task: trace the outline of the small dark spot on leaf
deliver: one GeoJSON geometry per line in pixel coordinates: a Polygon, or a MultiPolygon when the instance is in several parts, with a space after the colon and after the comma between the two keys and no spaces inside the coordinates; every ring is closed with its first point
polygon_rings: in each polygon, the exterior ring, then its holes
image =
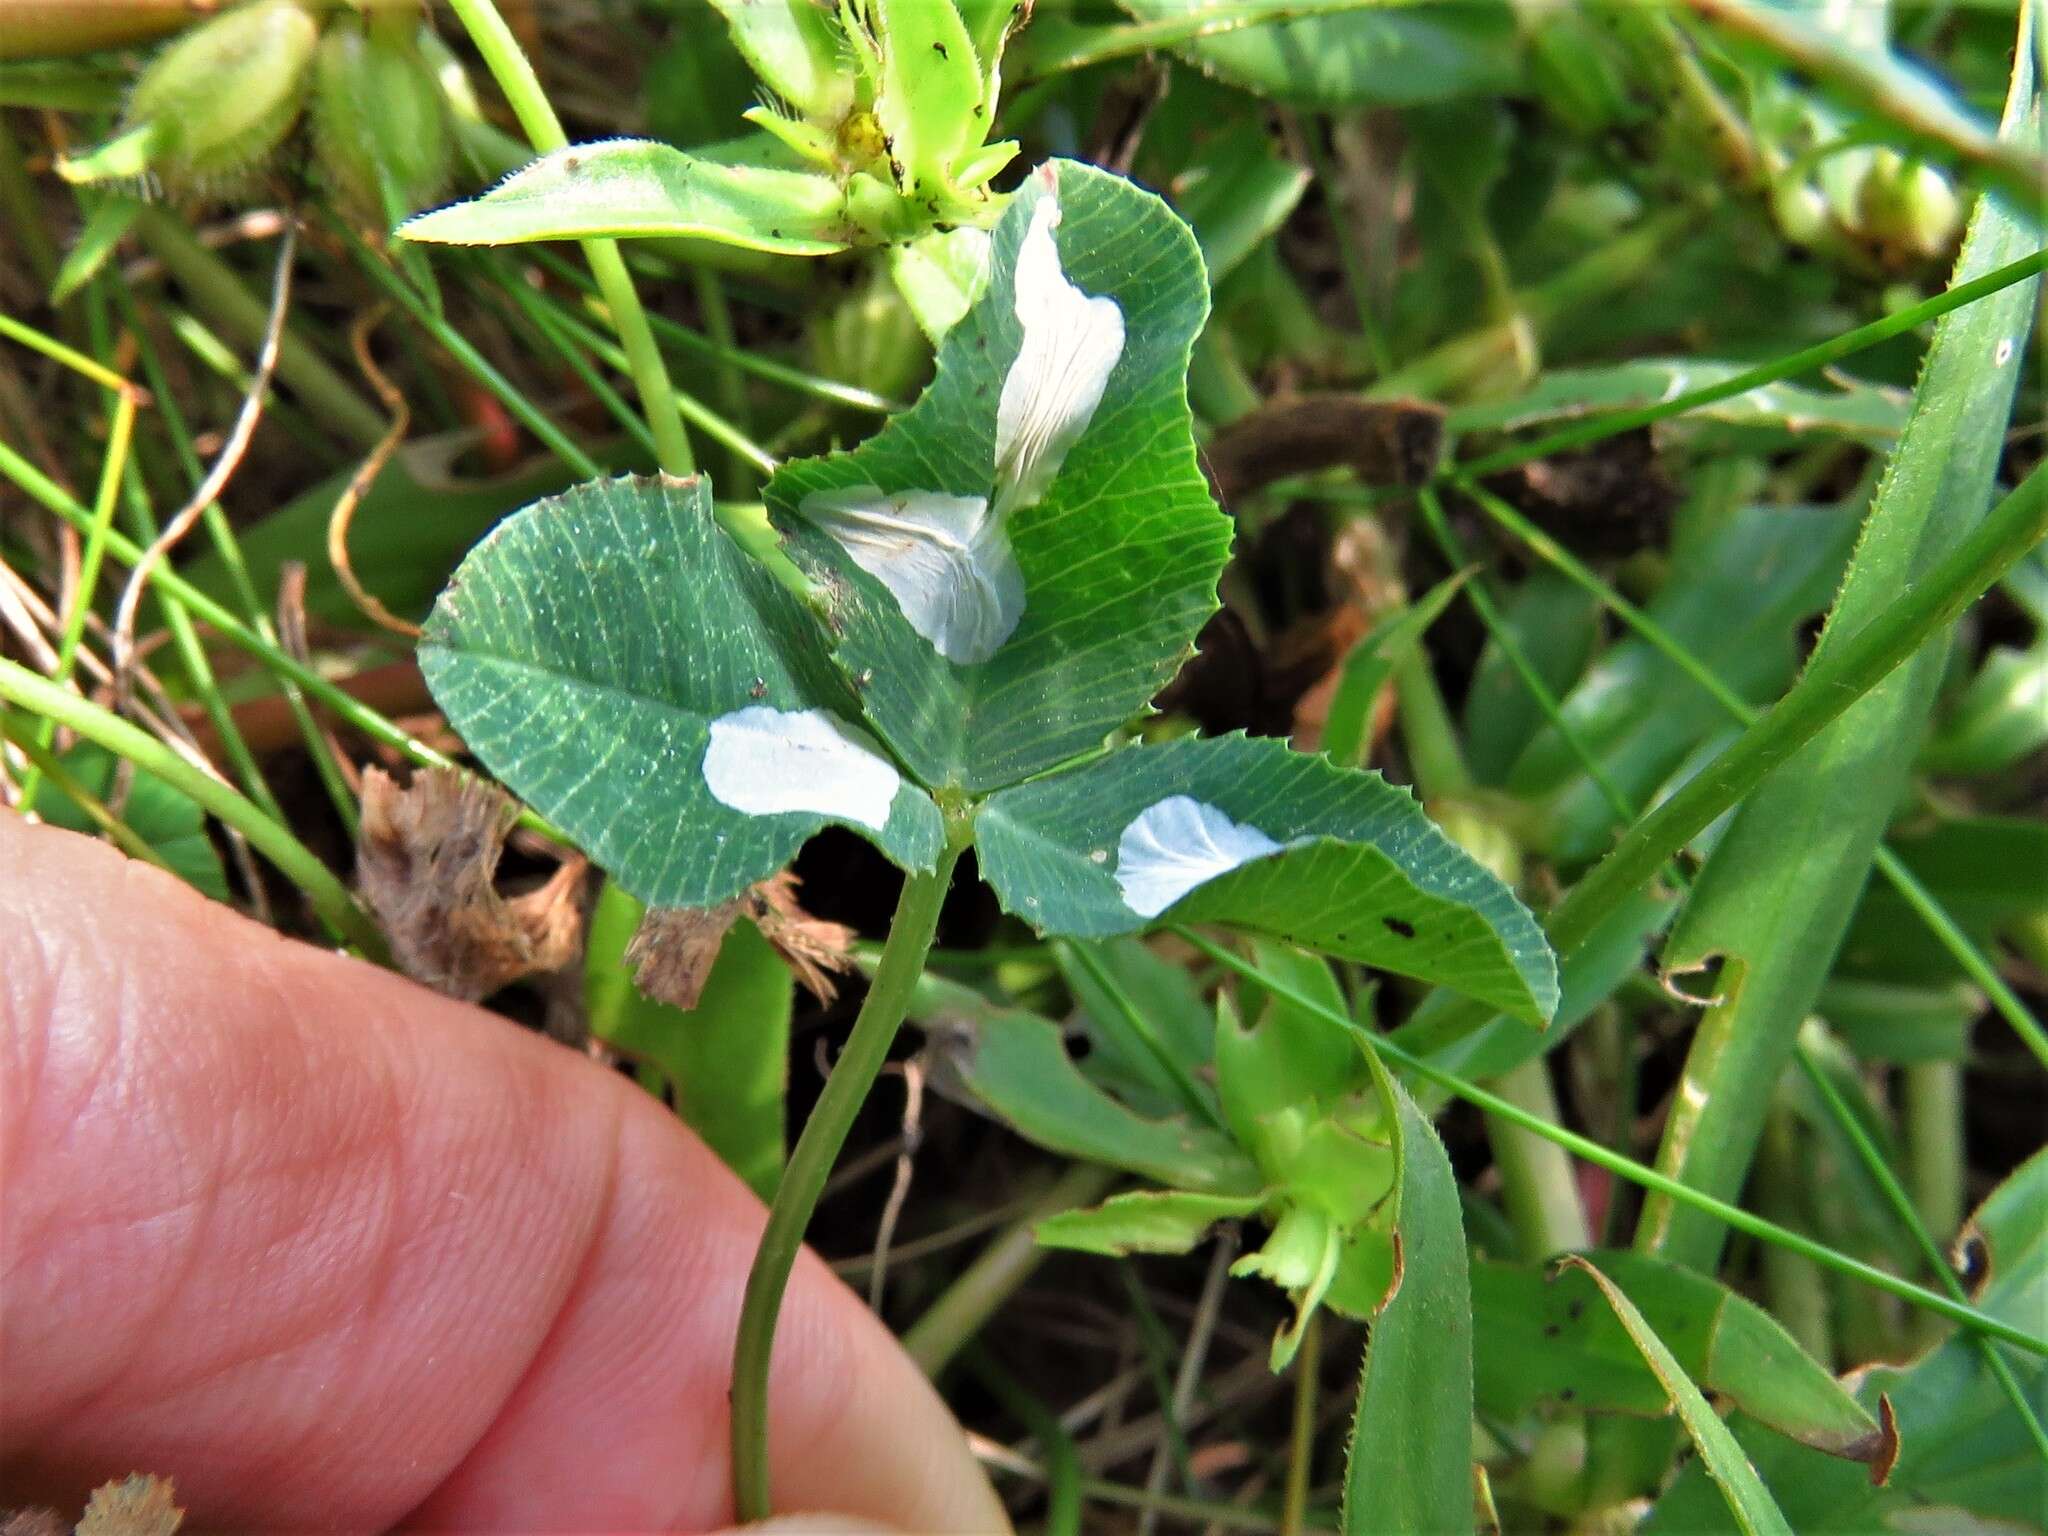
{"type": "Polygon", "coordinates": [[[766,696],[768,689],[765,679],[757,676],[754,680],[749,691],[750,697],[758,700],[766,696]]]}
{"type": "Polygon", "coordinates": [[[1388,930],[1405,939],[1413,939],[1416,934],[1416,929],[1412,924],[1401,918],[1389,916],[1382,919],[1384,925],[1388,930]]]}
{"type": "Polygon", "coordinates": [[[1553,1322],[1545,1326],[1543,1330],[1544,1336],[1553,1338],[1559,1336],[1562,1330],[1562,1324],[1553,1322]]]}
{"type": "Polygon", "coordinates": [[[949,59],[950,55],[942,42],[935,40],[931,45],[932,49],[942,58],[949,59]]]}
{"type": "Polygon", "coordinates": [[[1566,1403],[1574,1401],[1577,1395],[1575,1387],[1564,1387],[1559,1394],[1559,1401],[1566,1403]]]}
{"type": "Polygon", "coordinates": [[[1992,1258],[1989,1246],[1980,1230],[1973,1226],[1966,1229],[1958,1238],[1951,1252],[1951,1265],[1973,1303],[1978,1298],[1991,1276],[1992,1258]]]}
{"type": "Polygon", "coordinates": [[[783,232],[778,228],[771,227],[769,233],[772,238],[779,239],[783,238],[783,232]]]}
{"type": "Polygon", "coordinates": [[[580,168],[581,160],[579,156],[572,155],[564,158],[563,166],[564,172],[574,172],[580,168]]]}
{"type": "Polygon", "coordinates": [[[1584,1313],[1587,1304],[1583,1298],[1575,1298],[1568,1304],[1567,1315],[1571,1321],[1576,1322],[1584,1313]]]}

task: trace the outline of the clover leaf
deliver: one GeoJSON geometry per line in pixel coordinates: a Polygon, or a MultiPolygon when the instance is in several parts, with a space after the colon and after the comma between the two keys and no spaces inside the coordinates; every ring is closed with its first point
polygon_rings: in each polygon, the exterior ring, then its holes
{"type": "Polygon", "coordinates": [[[944,840],[939,811],[860,727],[855,700],[824,661],[812,618],[715,524],[705,481],[628,477],[585,484],[516,513],[469,555],[432,611],[418,653],[429,686],[476,755],[505,783],[576,840],[633,895],[651,906],[706,907],[729,899],[786,864],[808,836],[829,821],[862,832],[905,869],[930,869],[944,840]]]}
{"type": "Polygon", "coordinates": [[[1162,203],[1117,176],[1057,161],[1034,172],[995,228],[988,282],[939,347],[936,377],[917,405],[852,452],[785,465],[765,493],[794,559],[831,591],[835,657],[860,686],[869,722],[926,783],[986,792],[1090,750],[1140,710],[1180,667],[1215,602],[1230,532],[1199,471],[1184,387],[1189,349],[1208,309],[1201,257],[1185,225],[1162,203]]]}

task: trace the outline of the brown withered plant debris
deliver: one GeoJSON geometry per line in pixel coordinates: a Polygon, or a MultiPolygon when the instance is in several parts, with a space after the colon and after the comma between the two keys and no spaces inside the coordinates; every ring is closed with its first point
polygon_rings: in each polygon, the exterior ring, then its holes
{"type": "Polygon", "coordinates": [[[634,967],[636,984],[645,995],[686,1010],[696,1007],[727,930],[742,915],[752,921],[791,969],[797,980],[823,1004],[838,996],[832,973],[851,970],[850,950],[855,934],[849,926],[816,918],[803,909],[796,895],[797,877],[787,869],[759,882],[736,899],[708,909],[650,908],[626,949],[625,960],[634,967]]]}
{"type": "MultiPolygon", "coordinates": [[[[1298,750],[1312,752],[1320,749],[1329,709],[1352,649],[1377,624],[1406,601],[1397,572],[1397,556],[1379,522],[1367,517],[1348,521],[1332,541],[1326,574],[1333,606],[1317,619],[1321,644],[1311,653],[1321,664],[1321,674],[1299,694],[1294,705],[1292,739],[1298,750]]],[[[1394,694],[1390,681],[1377,695],[1369,718],[1365,755],[1367,761],[1393,720],[1394,694]]]]}
{"type": "Polygon", "coordinates": [[[421,769],[405,787],[374,766],[364,771],[357,867],[360,890],[390,942],[394,957],[407,974],[452,997],[475,1002],[524,977],[555,972],[574,961],[580,950],[582,920],[580,894],[586,860],[572,856],[537,890],[507,899],[494,886],[498,864],[518,811],[511,799],[493,785],[451,769],[421,769]]]}
{"type": "Polygon", "coordinates": [[[52,1509],[24,1507],[0,1512],[0,1536],[70,1536],[70,1528],[67,1522],[52,1509]]]}
{"type": "Polygon", "coordinates": [[[1571,550],[1586,556],[1623,556],[1666,545],[1679,492],[1663,469],[1648,427],[1602,440],[1596,445],[1528,463],[1486,478],[1482,484],[1571,550]]]}
{"type": "Polygon", "coordinates": [[[135,1473],[122,1481],[110,1482],[94,1489],[76,1529],[77,1536],[173,1536],[183,1522],[184,1512],[175,1502],[175,1486],[169,1479],[135,1473]]]}
{"type": "Polygon", "coordinates": [[[1435,468],[1441,450],[1444,412],[1439,407],[1414,400],[1365,400],[1354,395],[1312,394],[1274,401],[1224,427],[1205,447],[1202,458],[1219,500],[1228,510],[1236,499],[1287,477],[1349,466],[1363,485],[1412,487],[1421,484],[1435,468]]]}

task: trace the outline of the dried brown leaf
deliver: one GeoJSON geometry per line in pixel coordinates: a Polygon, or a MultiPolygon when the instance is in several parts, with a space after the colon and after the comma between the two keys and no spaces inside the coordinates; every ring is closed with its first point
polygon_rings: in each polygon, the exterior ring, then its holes
{"type": "Polygon", "coordinates": [[[133,1474],[121,1481],[104,1484],[94,1490],[76,1528],[77,1536],[172,1536],[182,1525],[184,1512],[175,1502],[175,1487],[171,1480],[145,1474],[133,1474]]]}
{"type": "Polygon", "coordinates": [[[450,769],[421,770],[403,787],[378,768],[365,770],[358,854],[358,885],[390,941],[394,957],[407,974],[450,996],[474,1002],[523,977],[558,971],[580,953],[582,858],[571,858],[539,889],[507,900],[493,883],[507,837],[518,813],[511,799],[495,786],[450,769]]]}
{"type": "Polygon", "coordinates": [[[634,968],[636,985],[643,994],[687,1011],[696,1007],[727,930],[741,916],[751,919],[805,988],[822,1002],[831,1002],[838,993],[831,973],[851,970],[850,950],[855,934],[850,927],[814,917],[802,908],[796,894],[797,878],[786,869],[760,882],[734,900],[709,909],[654,908],[647,911],[625,952],[625,961],[634,968]]]}
{"type": "Polygon", "coordinates": [[[633,967],[636,985],[644,995],[687,1011],[695,1009],[728,929],[746,908],[745,896],[707,909],[648,908],[624,952],[625,963],[633,967]]]}
{"type": "Polygon", "coordinates": [[[753,907],[751,914],[764,937],[777,949],[800,983],[822,1003],[830,1003],[838,995],[832,973],[852,970],[850,951],[856,934],[850,926],[813,917],[801,906],[796,893],[797,877],[786,869],[757,884],[747,895],[753,907]]]}

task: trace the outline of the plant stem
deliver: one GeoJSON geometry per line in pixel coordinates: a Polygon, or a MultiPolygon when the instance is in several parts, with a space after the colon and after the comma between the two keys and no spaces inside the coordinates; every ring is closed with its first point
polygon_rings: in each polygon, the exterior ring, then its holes
{"type": "Polygon", "coordinates": [[[328,925],[371,958],[382,958],[386,950],[380,933],[340,880],[287,829],[275,822],[235,789],[201,771],[148,733],[20,665],[0,657],[0,697],[74,731],[164,781],[241,834],[307,895],[315,910],[328,925]]]}
{"type": "MultiPolygon", "coordinates": [[[[1805,1258],[1767,1244],[1761,1255],[1762,1280],[1772,1313],[1809,1355],[1832,1371],[1836,1358],[1829,1293],[1819,1269],[1805,1258]]],[[[1798,1118],[1780,1094],[1767,1113],[1753,1177],[1753,1196],[1761,1214],[1788,1226],[1800,1214],[1800,1192],[1810,1184],[1811,1168],[1802,1146],[1798,1118]]]]}
{"type": "MultiPolygon", "coordinates": [[[[164,856],[80,782],[52,752],[38,741],[37,732],[11,709],[0,709],[0,738],[11,742],[19,749],[49,786],[71,800],[102,833],[116,843],[126,855],[174,874],[164,856]]],[[[36,804],[25,793],[21,807],[25,812],[37,810],[36,804]]]]}
{"type": "MultiPolygon", "coordinates": [[[[1591,1237],[1569,1155],[1554,1143],[1509,1120],[1488,1115],[1485,1128],[1502,1178],[1503,1202],[1525,1260],[1536,1261],[1591,1246],[1591,1237]]],[[[1494,1089],[1506,1100],[1549,1122],[1561,1119],[1546,1060],[1538,1056],[1494,1080],[1494,1089]]]]}
{"type": "Polygon", "coordinates": [[[1911,1062],[1902,1067],[1903,1127],[1907,1152],[1907,1174],[1914,1205],[1929,1232],[1940,1239],[1954,1235],[1962,1226],[1966,1164],[1963,1142],[1962,1066],[1956,1061],[1911,1062]]]}
{"type": "MultiPolygon", "coordinates": [[[[1407,1071],[1486,1111],[1498,1115],[1550,1140],[1583,1159],[1753,1237],[1803,1255],[1828,1268],[2038,1356],[2048,1357],[2048,1342],[1989,1314],[1892,1274],[1691,1187],[1574,1132],[1548,1122],[1504,1098],[1440,1068],[1380,1033],[1370,1034],[1369,1047],[1407,1071]]],[[[1366,1034],[1361,1025],[1183,925],[1173,924],[1169,929],[1221,964],[1313,1014],[1351,1031],[1366,1034]]]]}
{"type": "MultiPolygon", "coordinates": [[[[235,270],[200,243],[180,221],[163,207],[151,204],[140,210],[134,228],[140,240],[184,289],[193,305],[250,345],[261,341],[269,321],[265,304],[250,293],[235,270]]],[[[385,435],[386,423],[345,379],[288,327],[281,337],[276,374],[308,408],[362,449],[372,448],[385,435]]]]}
{"type": "MultiPolygon", "coordinates": [[[[158,596],[176,601],[278,677],[290,680],[371,738],[392,747],[420,766],[454,767],[453,760],[411,736],[308,665],[304,665],[166,565],[152,573],[151,584],[158,596]]],[[[81,529],[90,527],[92,516],[30,462],[0,440],[0,472],[65,521],[81,529]]],[[[106,542],[109,554],[131,566],[141,558],[142,547],[116,531],[109,531],[106,542]]],[[[542,831],[545,826],[526,812],[521,822],[542,831]]]]}
{"type": "Polygon", "coordinates": [[[571,439],[493,365],[469,341],[437,315],[396,271],[370,251],[355,234],[335,219],[328,226],[348,244],[362,270],[405,310],[461,365],[497,397],[515,417],[576,474],[585,479],[598,479],[603,471],[596,461],[571,439]]]}
{"type": "MultiPolygon", "coordinates": [[[[683,478],[695,473],[695,463],[667,370],[615,240],[590,239],[579,242],[628,358],[641,405],[659,450],[659,463],[666,472],[683,478]]],[[[525,53],[491,0],[449,0],[450,8],[460,20],[536,151],[545,154],[567,147],[569,141],[525,53]]]]}
{"type": "Polygon", "coordinates": [[[733,1486],[738,1518],[745,1523],[771,1514],[768,1434],[769,1378],[775,1330],[783,1294],[810,1218],[855,1117],[870,1092],[903,1019],[933,939],[954,866],[972,834],[957,824],[934,868],[907,878],[870,990],[817,1103],[798,1138],[773,1201],[746,1284],[736,1339],[731,1390],[733,1486]]]}
{"type": "Polygon", "coordinates": [[[1100,1200],[1120,1178],[1117,1170],[1082,1162],[1072,1165],[1025,1213],[1007,1226],[950,1284],[902,1336],[903,1348],[928,1376],[936,1376],[974,1337],[984,1323],[1043,1261],[1047,1251],[1036,1246],[1035,1226],[1053,1215],[1100,1200]]]}
{"type": "MultiPolygon", "coordinates": [[[[869,391],[799,369],[747,349],[723,347],[668,317],[655,312],[648,317],[655,334],[702,356],[707,356],[819,401],[879,415],[893,414],[906,408],[902,402],[890,400],[869,391]]],[[[526,252],[537,265],[587,295],[593,289],[592,281],[545,248],[536,246],[526,252]]]]}
{"type": "Polygon", "coordinates": [[[1312,1483],[1321,1349],[1322,1308],[1313,1310],[1304,1324],[1293,1369],[1296,1377],[1289,1454],[1280,1522],[1281,1536],[1300,1536],[1305,1527],[1309,1494],[1312,1483]]]}

